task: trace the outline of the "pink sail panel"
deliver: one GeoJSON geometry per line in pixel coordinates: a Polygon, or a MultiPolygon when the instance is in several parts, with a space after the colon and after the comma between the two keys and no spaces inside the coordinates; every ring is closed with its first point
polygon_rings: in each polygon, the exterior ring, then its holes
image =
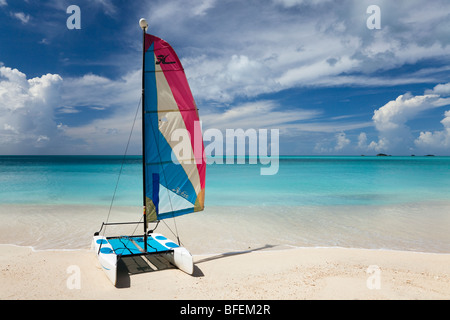
{"type": "Polygon", "coordinates": [[[180,112],[182,116],[187,130],[191,137],[191,142],[200,177],[201,188],[204,189],[205,185],[205,181],[206,159],[205,160],[203,140],[197,135],[202,132],[194,127],[199,125],[199,117],[197,108],[181,63],[174,49],[165,41],[153,35],[146,35],[146,50],[153,42],[154,46],[155,58],[157,59],[156,64],[159,64],[169,85],[180,112]],[[201,147],[194,147],[195,142],[194,139],[200,139],[201,147]]]}

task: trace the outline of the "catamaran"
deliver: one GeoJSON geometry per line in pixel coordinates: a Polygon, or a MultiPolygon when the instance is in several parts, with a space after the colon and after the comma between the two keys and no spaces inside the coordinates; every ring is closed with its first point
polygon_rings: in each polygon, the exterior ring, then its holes
{"type": "Polygon", "coordinates": [[[102,223],[100,230],[93,235],[92,246],[104,271],[113,284],[117,285],[117,265],[120,259],[126,257],[156,255],[164,256],[174,266],[189,274],[193,273],[194,268],[192,254],[185,248],[161,234],[148,230],[149,223],[203,210],[205,195],[205,176],[206,164],[198,111],[183,68],[177,54],[167,42],[155,36],[147,34],[148,24],[145,19],[140,19],[139,24],[143,31],[142,100],[142,147],[143,169],[143,215],[140,222],[102,223]],[[105,236],[104,227],[115,224],[131,224],[134,223],[143,223],[143,235],[105,236]],[[172,136],[176,131],[179,138],[180,129],[183,134],[183,152],[173,152],[179,145],[180,141],[172,136]]]}

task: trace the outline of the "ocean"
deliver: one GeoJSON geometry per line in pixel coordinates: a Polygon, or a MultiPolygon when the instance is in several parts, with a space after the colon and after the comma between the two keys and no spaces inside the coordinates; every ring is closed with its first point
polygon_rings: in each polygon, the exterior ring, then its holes
{"type": "MultiPolygon", "coordinates": [[[[450,157],[445,157],[281,156],[279,162],[279,169],[276,175],[260,175],[262,164],[208,164],[206,174],[206,192],[205,211],[180,217],[161,226],[170,233],[176,229],[183,243],[196,254],[296,247],[344,247],[450,253],[450,157]]],[[[140,156],[127,156],[123,162],[123,156],[0,156],[0,243],[32,246],[36,249],[76,249],[88,247],[92,235],[103,221],[139,220],[141,214],[142,190],[142,164],[140,156]],[[113,210],[109,210],[114,193],[113,210]]]]}

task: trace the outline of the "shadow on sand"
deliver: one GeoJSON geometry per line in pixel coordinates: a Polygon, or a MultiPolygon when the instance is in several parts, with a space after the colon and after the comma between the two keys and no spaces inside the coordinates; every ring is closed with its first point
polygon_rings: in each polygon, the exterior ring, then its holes
{"type": "Polygon", "coordinates": [[[218,259],[226,258],[232,256],[245,254],[253,252],[272,248],[278,246],[276,245],[270,245],[266,244],[265,246],[257,248],[247,250],[243,251],[232,252],[224,253],[212,256],[196,261],[195,264],[199,264],[210,261],[218,259]]]}
{"type": "MultiPolygon", "coordinates": [[[[117,268],[118,274],[116,286],[118,288],[126,288],[130,287],[131,280],[130,279],[130,275],[138,274],[142,273],[159,271],[169,269],[177,269],[169,261],[162,256],[158,255],[149,255],[147,256],[143,256],[123,257],[118,261],[117,268]]],[[[266,246],[243,251],[224,253],[212,256],[196,261],[194,265],[194,271],[192,275],[194,277],[203,277],[204,275],[200,268],[196,265],[210,261],[253,252],[272,248],[277,245],[264,245],[266,246]]]]}
{"type": "Polygon", "coordinates": [[[158,255],[149,255],[145,256],[139,256],[123,257],[118,261],[117,266],[117,279],[116,288],[126,288],[130,287],[130,275],[158,271],[168,269],[175,269],[176,267],[172,265],[169,261],[162,256],[158,255]]]}

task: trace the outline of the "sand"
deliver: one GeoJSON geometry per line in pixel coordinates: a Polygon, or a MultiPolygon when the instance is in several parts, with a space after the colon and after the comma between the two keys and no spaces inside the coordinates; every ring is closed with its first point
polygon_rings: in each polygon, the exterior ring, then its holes
{"type": "Polygon", "coordinates": [[[0,299],[26,300],[35,299],[111,299],[214,300],[276,300],[357,299],[370,300],[374,299],[405,300],[450,299],[450,254],[417,253],[413,252],[356,249],[334,248],[297,248],[282,250],[261,250],[227,254],[194,256],[195,270],[193,277],[175,269],[169,269],[128,275],[125,269],[121,269],[121,288],[113,287],[101,269],[93,252],[89,250],[34,251],[30,248],[10,245],[0,245],[0,299]]]}

